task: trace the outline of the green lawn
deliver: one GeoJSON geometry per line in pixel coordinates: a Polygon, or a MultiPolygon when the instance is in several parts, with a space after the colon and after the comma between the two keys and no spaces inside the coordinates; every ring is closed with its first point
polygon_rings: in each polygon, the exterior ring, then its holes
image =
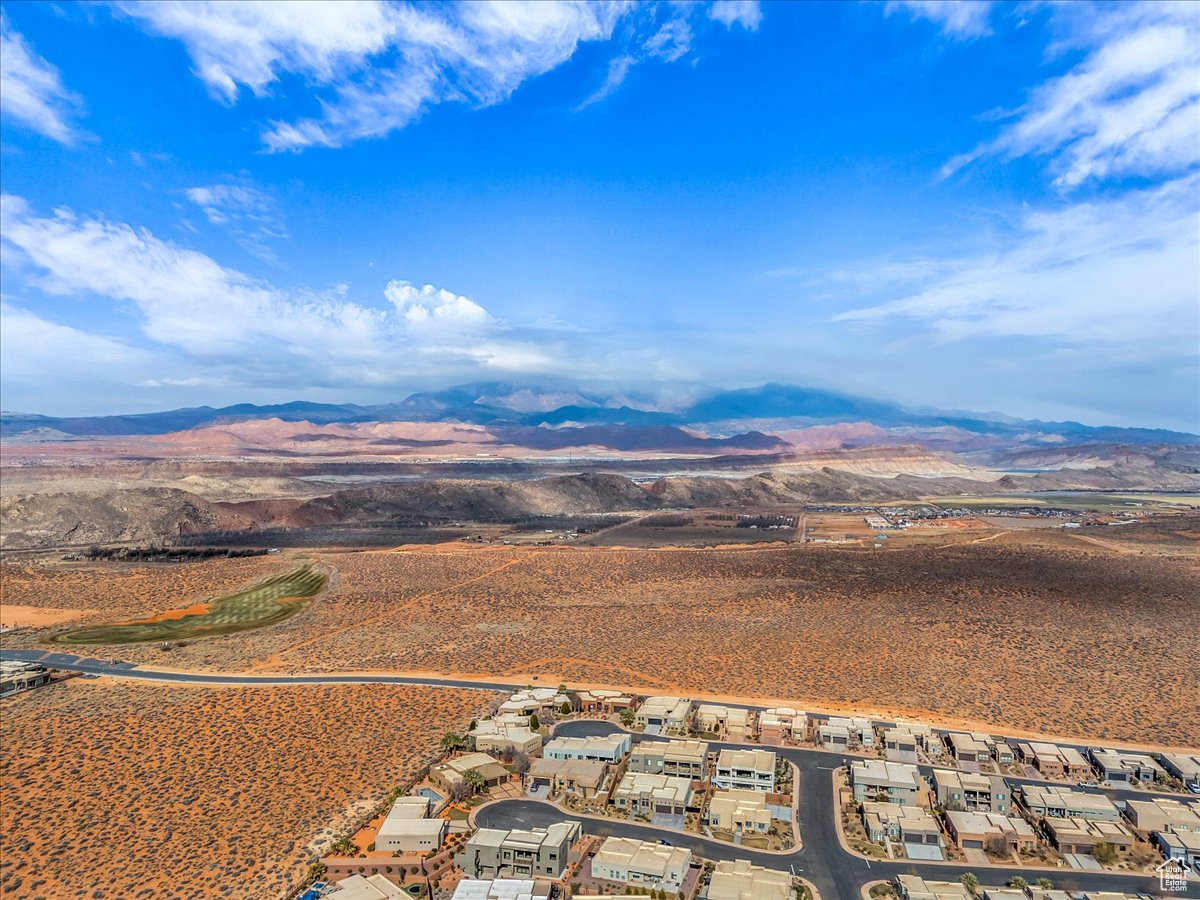
{"type": "Polygon", "coordinates": [[[63,644],[123,644],[156,641],[176,641],[221,635],[257,628],[283,621],[297,613],[307,605],[304,598],[312,598],[326,586],[326,576],[308,564],[297,569],[268,578],[238,592],[209,602],[207,610],[158,621],[152,616],[146,620],[117,624],[87,626],[68,630],[51,636],[47,642],[63,644]]]}

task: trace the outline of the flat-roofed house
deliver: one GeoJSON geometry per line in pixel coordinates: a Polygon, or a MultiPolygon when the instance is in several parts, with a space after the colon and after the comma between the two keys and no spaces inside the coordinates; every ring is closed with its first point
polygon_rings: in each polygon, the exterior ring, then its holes
{"type": "Polygon", "coordinates": [[[1178,860],[1188,866],[1200,866],[1200,832],[1160,832],[1154,835],[1156,845],[1168,860],[1178,860]]]}
{"type": "Polygon", "coordinates": [[[1026,784],[1020,787],[1022,803],[1035,817],[1078,818],[1100,821],[1118,821],[1120,816],[1119,810],[1108,798],[1101,794],[1075,790],[1063,786],[1026,784]]]}
{"type": "Polygon", "coordinates": [[[817,726],[817,740],[825,750],[842,751],[849,749],[851,740],[851,735],[848,727],[835,724],[830,720],[817,726]]]}
{"type": "Polygon", "coordinates": [[[607,837],[591,860],[591,875],[596,878],[659,890],[677,893],[686,879],[691,862],[691,852],[683,848],[619,837],[607,837]]]}
{"type": "Polygon", "coordinates": [[[1188,787],[1200,787],[1200,754],[1194,755],[1179,753],[1159,753],[1158,760],[1163,769],[1172,777],[1181,780],[1188,787]]]}
{"type": "Polygon", "coordinates": [[[1155,797],[1147,800],[1127,800],[1125,806],[1125,815],[1133,826],[1139,830],[1148,833],[1160,833],[1183,832],[1200,833],[1200,802],[1186,803],[1172,798],[1155,797]]]}
{"type": "Polygon", "coordinates": [[[583,737],[568,737],[556,738],[546,743],[543,749],[543,757],[548,759],[565,760],[594,760],[614,765],[622,760],[632,747],[631,736],[625,732],[615,732],[607,735],[583,737]]]}
{"type": "Polygon", "coordinates": [[[697,730],[714,734],[719,738],[727,738],[732,740],[743,741],[754,734],[754,713],[746,708],[709,704],[702,704],[696,710],[695,719],[697,730]]]}
{"type": "Polygon", "coordinates": [[[353,874],[336,882],[337,888],[328,895],[336,900],[402,900],[406,896],[401,889],[380,874],[365,876],[361,874],[353,874]]]}
{"type": "Polygon", "coordinates": [[[884,729],[882,737],[885,751],[888,760],[896,762],[914,763],[918,762],[918,752],[919,742],[918,737],[907,728],[902,726],[884,729]]]}
{"type": "Polygon", "coordinates": [[[632,810],[635,814],[651,815],[656,814],[684,815],[692,800],[692,779],[655,774],[626,772],[611,797],[616,808],[632,810]]]}
{"type": "Polygon", "coordinates": [[[635,717],[635,724],[652,733],[681,732],[686,731],[690,722],[692,710],[692,701],[685,698],[666,696],[649,697],[638,707],[635,717]]]}
{"type": "Polygon", "coordinates": [[[483,752],[474,752],[450,759],[431,768],[429,774],[429,780],[438,786],[448,791],[453,791],[464,785],[464,773],[473,769],[479,772],[487,786],[497,785],[511,779],[511,773],[494,758],[483,752]]]}
{"type": "Polygon", "coordinates": [[[447,820],[439,818],[430,818],[432,803],[428,797],[399,797],[387,813],[378,830],[375,842],[376,850],[390,852],[396,855],[410,853],[426,853],[439,850],[448,826],[447,820]]]}
{"type": "Polygon", "coordinates": [[[635,706],[635,698],[630,695],[618,691],[606,690],[590,690],[576,692],[576,699],[581,713],[610,715],[635,706]]]}
{"type": "Polygon", "coordinates": [[[1128,851],[1134,843],[1134,837],[1120,822],[1100,821],[1069,817],[1067,818],[1047,818],[1043,820],[1045,831],[1056,848],[1064,854],[1091,854],[1098,844],[1106,843],[1121,851],[1128,851]]]}
{"type": "Polygon", "coordinates": [[[1002,842],[1010,850],[1033,851],[1037,843],[1036,835],[1029,823],[1022,818],[1006,816],[1002,814],[953,810],[946,813],[945,819],[947,836],[961,849],[987,849],[993,841],[1002,842]]]}
{"type": "Polygon", "coordinates": [[[760,741],[764,744],[777,746],[787,743],[798,743],[804,740],[808,731],[808,718],[806,712],[787,707],[776,707],[764,710],[760,713],[759,720],[760,741]]]}
{"type": "Polygon", "coordinates": [[[12,660],[0,661],[0,696],[7,696],[37,687],[49,683],[51,673],[46,667],[36,663],[12,660]]]}
{"type": "Polygon", "coordinates": [[[1008,813],[1011,805],[1011,795],[1006,781],[999,776],[962,772],[944,769],[934,769],[932,779],[937,802],[947,809],[958,809],[987,812],[1008,813]]]}
{"type": "Polygon", "coordinates": [[[580,822],[559,822],[543,828],[523,829],[481,829],[472,836],[455,860],[469,878],[561,878],[567,865],[578,858],[574,846],[581,836],[580,822]]]}
{"type": "Polygon", "coordinates": [[[643,741],[632,750],[627,771],[638,773],[658,774],[702,780],[708,775],[708,746],[706,742],[691,740],[671,740],[667,741],[643,741]]]}
{"type": "Polygon", "coordinates": [[[766,833],[770,828],[771,814],[766,802],[766,794],[760,791],[736,789],[714,791],[710,800],[708,810],[709,824],[713,827],[733,832],[747,832],[766,833]]]}
{"type": "Polygon", "coordinates": [[[775,792],[776,765],[777,757],[775,752],[761,749],[723,749],[718,756],[712,781],[714,786],[725,789],[747,789],[771,793],[775,792]]]}
{"type": "Polygon", "coordinates": [[[862,819],[865,831],[874,843],[883,843],[888,839],[899,841],[904,844],[911,857],[917,855],[916,850],[909,850],[908,845],[923,848],[928,847],[937,848],[939,852],[919,854],[923,858],[943,859],[941,833],[935,818],[924,807],[867,801],[862,804],[862,819]]]}
{"type": "Polygon", "coordinates": [[[530,730],[528,726],[528,717],[512,714],[504,714],[489,720],[487,719],[477,722],[476,727],[467,733],[473,739],[476,750],[487,753],[521,752],[527,755],[535,753],[542,747],[542,736],[530,730]]]}
{"type": "Polygon", "coordinates": [[[962,732],[952,732],[947,734],[945,739],[953,758],[960,761],[986,762],[992,759],[991,751],[986,743],[978,739],[975,735],[962,732]]]}
{"type": "Polygon", "coordinates": [[[793,880],[790,873],[754,865],[746,860],[716,862],[705,896],[707,900],[787,900],[791,897],[793,880]]]}
{"type": "Polygon", "coordinates": [[[566,791],[587,798],[596,796],[603,791],[608,768],[604,762],[598,760],[570,759],[565,760],[557,759],[536,758],[530,762],[530,767],[526,775],[527,782],[533,787],[547,786],[552,792],[566,791]]]}
{"type": "Polygon", "coordinates": [[[817,728],[818,741],[829,749],[842,749],[859,746],[867,748],[875,745],[874,725],[870,719],[858,717],[831,717],[817,728]],[[844,734],[845,742],[841,741],[844,734]]]}
{"type": "Polygon", "coordinates": [[[1099,780],[1105,785],[1121,787],[1136,781],[1143,782],[1152,782],[1158,777],[1167,775],[1160,764],[1147,754],[1127,751],[1093,748],[1089,752],[1099,780]]]}
{"type": "Polygon", "coordinates": [[[551,890],[551,885],[545,881],[540,882],[530,879],[461,879],[456,886],[452,900],[548,900],[551,890]]]}
{"type": "Polygon", "coordinates": [[[553,688],[529,688],[514,692],[509,698],[500,705],[498,715],[518,715],[526,717],[535,714],[549,713],[557,714],[564,703],[573,706],[570,696],[553,688]]]}
{"type": "Polygon", "coordinates": [[[922,783],[919,771],[915,765],[888,762],[883,760],[861,760],[853,763],[850,770],[850,780],[855,801],[860,803],[870,800],[908,805],[917,805],[918,797],[922,789],[922,783]]]}
{"type": "Polygon", "coordinates": [[[927,880],[921,876],[911,875],[899,875],[896,879],[897,889],[902,900],[975,900],[974,895],[959,881],[941,881],[927,880]]]}

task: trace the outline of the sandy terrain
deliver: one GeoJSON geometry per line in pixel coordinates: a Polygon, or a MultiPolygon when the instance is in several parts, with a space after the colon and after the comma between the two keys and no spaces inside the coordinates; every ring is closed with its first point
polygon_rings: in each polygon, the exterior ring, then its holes
{"type": "Polygon", "coordinates": [[[308,686],[292,688],[198,688],[75,679],[5,701],[0,813],[2,832],[0,890],[7,896],[112,900],[148,896],[189,900],[201,897],[278,898],[303,874],[318,839],[326,846],[333,832],[349,824],[346,817],[410,778],[430,759],[444,730],[463,727],[491,694],[394,686],[308,686]]]}
{"type": "MultiPolygon", "coordinates": [[[[168,654],[149,647],[120,647],[112,655],[158,665],[227,671],[331,671],[364,670],[543,674],[580,681],[759,697],[773,696],[816,707],[857,706],[907,715],[967,719],[1006,729],[1167,745],[1200,746],[1200,723],[1194,715],[1200,680],[1194,665],[1194,635],[1178,625],[1200,617],[1200,568],[1192,524],[1166,519],[1156,530],[1107,529],[1104,537],[1121,551],[1081,541],[1063,530],[1002,533],[968,529],[882,550],[814,545],[707,549],[529,548],[457,545],[317,554],[336,582],[307,611],[290,621],[253,632],[197,642],[168,654]]],[[[59,586],[89,583],[80,605],[147,612],[203,597],[203,579],[225,583],[263,563],[256,559],[130,569],[111,575],[89,565],[48,577],[34,566],[5,573],[5,594],[19,604],[69,606],[59,586]]],[[[6,643],[32,643],[34,634],[7,637],[6,643]]]]}
{"type": "Polygon", "coordinates": [[[76,620],[87,614],[91,610],[71,609],[61,609],[11,604],[6,603],[0,606],[0,629],[21,628],[44,628],[76,620]]]}

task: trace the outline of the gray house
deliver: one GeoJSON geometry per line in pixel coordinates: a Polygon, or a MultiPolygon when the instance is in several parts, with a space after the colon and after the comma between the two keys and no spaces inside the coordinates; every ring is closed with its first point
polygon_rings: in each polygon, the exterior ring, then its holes
{"type": "Polygon", "coordinates": [[[468,842],[456,860],[468,878],[561,878],[567,865],[574,861],[571,857],[573,847],[581,835],[581,825],[577,822],[560,822],[547,827],[528,830],[480,829],[468,842]]]}

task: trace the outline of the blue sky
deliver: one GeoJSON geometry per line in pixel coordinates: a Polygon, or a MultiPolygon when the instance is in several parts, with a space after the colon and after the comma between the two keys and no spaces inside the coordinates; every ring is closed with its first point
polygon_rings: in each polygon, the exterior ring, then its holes
{"type": "Polygon", "coordinates": [[[78,414],[301,398],[377,402],[457,381],[563,378],[685,397],[704,386],[745,386],[771,380],[836,388],[909,404],[1200,431],[1200,4],[881,3],[495,4],[311,3],[2,4],[2,383],[5,409],[78,414]]]}

